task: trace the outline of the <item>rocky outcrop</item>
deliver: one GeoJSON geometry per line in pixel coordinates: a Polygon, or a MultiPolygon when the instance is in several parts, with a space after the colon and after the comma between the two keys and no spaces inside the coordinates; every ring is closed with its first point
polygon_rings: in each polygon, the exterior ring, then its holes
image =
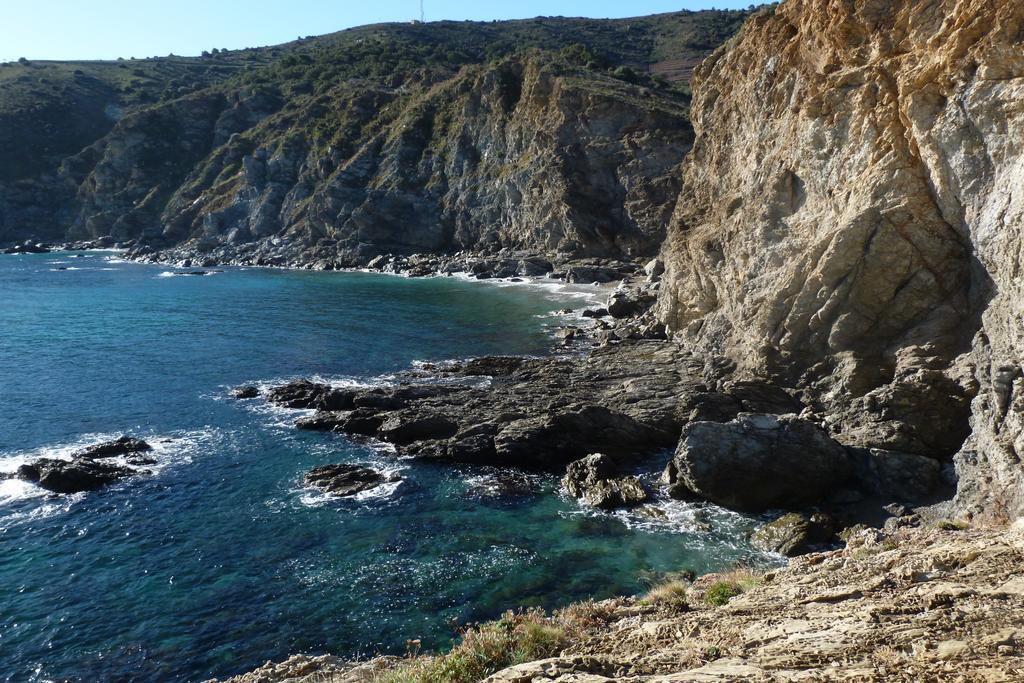
{"type": "Polygon", "coordinates": [[[1011,0],[903,0],[887,3],[828,0],[790,0],[749,20],[741,34],[696,70],[692,116],[698,139],[684,169],[683,186],[663,253],[666,270],[658,303],[659,315],[677,334],[704,352],[730,358],[737,376],[766,378],[800,390],[810,413],[846,445],[919,455],[947,461],[955,454],[960,479],[956,508],[965,515],[1005,519],[1024,509],[1024,472],[1018,459],[1024,445],[1024,326],[1021,319],[1024,290],[1018,274],[1024,259],[1024,203],[1011,189],[1021,182],[1024,85],[1024,59],[1020,51],[1024,6],[1011,0]]]}
{"type": "Polygon", "coordinates": [[[612,459],[603,454],[593,454],[569,464],[561,483],[570,495],[581,500],[585,505],[600,509],[609,509],[634,506],[645,502],[649,496],[637,476],[618,476],[618,467],[612,459]]]}
{"type": "Polygon", "coordinates": [[[69,459],[41,458],[22,465],[14,473],[0,474],[0,478],[15,478],[35,484],[41,488],[60,494],[70,494],[96,490],[133,475],[150,473],[137,467],[155,464],[157,460],[150,454],[153,450],[151,445],[139,439],[124,435],[114,440],[91,445],[74,451],[69,459]],[[120,457],[119,463],[99,462],[120,457]]]}
{"type": "Polygon", "coordinates": [[[394,476],[386,475],[366,467],[348,464],[333,464],[313,468],[304,477],[304,481],[307,486],[317,488],[337,497],[347,497],[376,488],[385,483],[397,481],[394,476]]]}
{"type": "Polygon", "coordinates": [[[86,458],[78,458],[71,460],[44,458],[19,467],[16,474],[17,478],[37,485],[42,488],[56,493],[69,494],[95,490],[136,473],[134,469],[114,464],[102,463],[86,458]]]}
{"type": "Polygon", "coordinates": [[[601,450],[624,464],[676,443],[682,422],[677,396],[702,391],[699,361],[673,345],[658,341],[632,340],[597,349],[585,356],[561,356],[510,360],[501,356],[423,366],[397,375],[397,386],[365,387],[337,387],[302,381],[270,389],[267,399],[291,408],[319,408],[317,413],[298,421],[298,428],[373,437],[393,444],[402,455],[456,462],[560,470],[573,461],[601,450]]]}
{"type": "Polygon", "coordinates": [[[144,441],[125,435],[123,435],[112,441],[99,443],[79,449],[72,454],[72,458],[81,458],[100,459],[148,452],[153,450],[151,445],[144,441]]]}

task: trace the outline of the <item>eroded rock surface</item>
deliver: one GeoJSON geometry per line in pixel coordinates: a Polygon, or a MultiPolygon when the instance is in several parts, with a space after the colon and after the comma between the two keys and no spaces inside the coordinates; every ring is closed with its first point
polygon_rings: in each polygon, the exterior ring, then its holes
{"type": "Polygon", "coordinates": [[[1013,0],[904,0],[886,3],[790,0],[748,21],[740,36],[707,60],[696,72],[692,115],[698,139],[685,165],[682,191],[663,252],[665,267],[659,303],[660,317],[698,349],[732,359],[740,376],[762,377],[805,389],[803,398],[843,444],[949,459],[956,452],[960,483],[957,507],[964,514],[993,518],[1013,517],[1024,505],[1024,471],[1018,461],[1024,449],[1024,287],[1018,273],[1024,260],[1024,199],[1012,189],[1022,183],[1024,119],[1024,53],[1020,50],[1024,5],[1013,0]]]}

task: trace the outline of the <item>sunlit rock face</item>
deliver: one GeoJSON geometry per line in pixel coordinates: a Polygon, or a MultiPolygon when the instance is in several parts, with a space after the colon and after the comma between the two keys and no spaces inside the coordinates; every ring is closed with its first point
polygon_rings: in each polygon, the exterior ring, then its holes
{"type": "Polygon", "coordinates": [[[1024,197],[1024,5],[1014,0],[787,0],[777,10],[749,20],[741,34],[707,60],[697,72],[692,116],[698,140],[683,170],[683,186],[663,252],[667,270],[659,303],[660,314],[677,334],[701,349],[729,357],[740,375],[768,376],[797,389],[843,443],[947,458],[955,453],[960,485],[956,503],[961,513],[995,519],[1024,512],[1024,470],[1017,455],[1024,452],[1024,274],[1024,197]]]}

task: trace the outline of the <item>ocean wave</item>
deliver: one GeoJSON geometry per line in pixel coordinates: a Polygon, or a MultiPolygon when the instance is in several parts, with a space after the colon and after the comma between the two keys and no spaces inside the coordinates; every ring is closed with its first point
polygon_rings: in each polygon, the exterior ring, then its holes
{"type": "Polygon", "coordinates": [[[211,270],[205,271],[196,270],[192,271],[162,271],[154,277],[162,278],[179,277],[203,277],[215,275],[224,271],[218,270],[211,270]]]}
{"type": "Polygon", "coordinates": [[[588,304],[596,304],[603,301],[611,290],[611,286],[607,284],[591,284],[569,283],[544,276],[521,276],[513,280],[509,278],[494,278],[478,279],[468,273],[463,272],[451,274],[454,278],[464,281],[485,284],[497,287],[527,287],[542,290],[546,294],[545,298],[551,301],[561,302],[566,301],[583,301],[588,304]]]}

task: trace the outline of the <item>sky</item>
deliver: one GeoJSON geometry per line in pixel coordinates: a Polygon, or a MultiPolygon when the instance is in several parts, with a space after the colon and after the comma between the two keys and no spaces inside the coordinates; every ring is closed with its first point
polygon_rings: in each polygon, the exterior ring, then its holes
{"type": "MultiPolygon", "coordinates": [[[[195,55],[212,48],[233,49],[271,45],[369,23],[419,19],[420,0],[280,0],[0,0],[0,62],[23,58],[40,60],[107,59],[168,55],[195,55]]],[[[512,2],[496,2],[456,0],[423,0],[425,20],[485,20],[550,16],[625,17],[688,9],[736,9],[748,7],[752,0],[519,0],[512,2]]]]}

